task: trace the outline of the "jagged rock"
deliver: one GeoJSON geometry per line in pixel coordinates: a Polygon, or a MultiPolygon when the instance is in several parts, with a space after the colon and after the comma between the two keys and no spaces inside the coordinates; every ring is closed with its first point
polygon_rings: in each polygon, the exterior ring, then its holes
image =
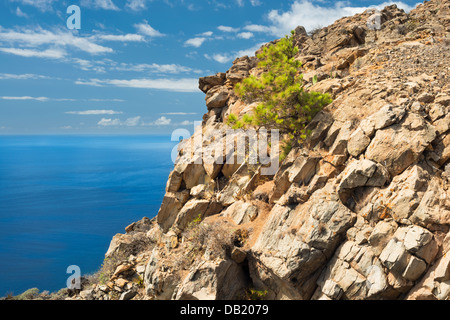
{"type": "Polygon", "coordinates": [[[418,226],[410,226],[410,227],[398,229],[394,236],[403,241],[405,248],[411,253],[424,260],[428,265],[432,262],[437,254],[439,249],[439,245],[437,243],[434,239],[432,233],[426,229],[422,228],[418,226]]]}
{"type": "Polygon", "coordinates": [[[133,290],[129,290],[124,292],[123,292],[120,297],[119,300],[130,300],[134,298],[136,295],[138,293],[133,290]]]}
{"type": "Polygon", "coordinates": [[[307,185],[315,174],[316,168],[317,163],[321,160],[321,156],[317,154],[309,154],[307,155],[298,157],[294,162],[289,170],[289,176],[288,178],[290,183],[298,183],[307,185]]]}
{"type": "Polygon", "coordinates": [[[446,114],[446,109],[442,106],[436,103],[431,106],[429,111],[428,113],[432,122],[433,122],[445,116],[446,114]]]}
{"type": "Polygon", "coordinates": [[[381,221],[377,223],[368,239],[368,241],[374,253],[378,256],[380,255],[382,251],[385,247],[394,234],[398,226],[395,222],[381,221]]]}
{"type": "Polygon", "coordinates": [[[257,218],[258,212],[258,208],[250,203],[241,201],[237,201],[225,210],[222,214],[224,217],[228,217],[232,219],[237,225],[247,223],[252,221],[257,218]]]}
{"type": "Polygon", "coordinates": [[[411,255],[407,251],[402,242],[392,238],[381,253],[379,258],[382,264],[390,270],[399,274],[402,274],[406,268],[408,264],[408,260],[410,259],[411,255]]]}
{"type": "Polygon", "coordinates": [[[434,101],[436,103],[441,105],[445,107],[449,106],[450,102],[450,95],[446,94],[439,94],[434,101]]]}
{"type": "Polygon", "coordinates": [[[256,65],[256,60],[253,56],[253,58],[249,58],[248,56],[243,56],[245,57],[238,58],[234,61],[232,66],[226,73],[226,79],[232,83],[236,83],[242,80],[248,76],[249,74],[249,70],[255,67],[256,65]]]}
{"type": "Polygon", "coordinates": [[[349,154],[355,157],[356,157],[362,153],[367,147],[370,143],[371,139],[367,136],[364,133],[362,129],[358,128],[350,135],[348,142],[347,147],[349,154]]]}
{"type": "Polygon", "coordinates": [[[439,119],[433,122],[433,126],[434,126],[438,134],[442,134],[441,135],[447,132],[450,128],[450,114],[446,114],[448,115],[444,118],[439,119]]]}
{"type": "Polygon", "coordinates": [[[322,273],[318,281],[318,288],[313,298],[318,298],[322,293],[333,299],[339,299],[344,296],[347,299],[363,299],[368,298],[383,297],[386,293],[388,286],[386,275],[384,274],[382,266],[372,251],[370,247],[358,245],[351,241],[347,241],[339,247],[322,273]],[[327,287],[327,281],[333,281],[342,291],[340,295],[336,296],[330,295],[333,291],[330,292],[327,287]]]}
{"type": "Polygon", "coordinates": [[[174,170],[170,173],[166,186],[166,192],[175,193],[173,192],[177,192],[180,190],[183,180],[183,174],[175,170],[174,170]]]}
{"type": "Polygon", "coordinates": [[[333,123],[333,118],[329,113],[321,111],[317,114],[307,126],[306,130],[312,133],[308,137],[307,143],[308,143],[310,147],[314,146],[321,140],[326,136],[328,130],[333,123]]]}
{"type": "Polygon", "coordinates": [[[391,176],[395,176],[404,171],[410,165],[414,163],[425,149],[435,138],[436,134],[432,126],[428,125],[423,118],[416,114],[411,113],[407,115],[402,124],[396,124],[381,130],[376,131],[375,137],[372,140],[366,151],[366,158],[385,165],[391,176]]]}
{"type": "Polygon", "coordinates": [[[133,234],[116,234],[113,238],[105,255],[105,258],[110,258],[116,256],[122,257],[124,256],[128,256],[142,250],[148,249],[153,244],[151,240],[147,237],[145,232],[140,232],[133,234]]]}
{"type": "Polygon", "coordinates": [[[205,99],[208,110],[215,108],[223,108],[226,104],[229,98],[229,93],[228,89],[224,86],[216,86],[212,88],[207,92],[205,99]]]}
{"type": "Polygon", "coordinates": [[[435,98],[434,95],[431,94],[427,92],[425,92],[420,95],[419,94],[418,98],[417,98],[419,102],[425,103],[429,103],[433,102],[435,98]]]}
{"type": "Polygon", "coordinates": [[[405,270],[402,275],[404,278],[413,281],[417,280],[425,271],[427,266],[425,262],[422,260],[412,255],[407,266],[405,270]]]}
{"type": "Polygon", "coordinates": [[[300,205],[294,210],[279,205],[275,205],[253,249],[259,261],[278,277],[284,281],[289,281],[293,284],[300,284],[320,266],[335,247],[341,234],[345,232],[352,224],[354,220],[353,213],[337,201],[324,199],[323,191],[314,193],[313,197],[307,203],[300,205]],[[304,224],[300,226],[296,224],[303,220],[304,224]],[[293,228],[291,232],[287,231],[289,227],[293,228]]]}
{"type": "Polygon", "coordinates": [[[347,199],[347,194],[353,189],[361,187],[379,187],[384,186],[388,179],[388,174],[385,168],[381,165],[366,159],[361,160],[355,160],[348,165],[346,169],[342,173],[342,177],[340,183],[338,187],[338,192],[343,202],[346,203],[347,199]]]}
{"type": "Polygon", "coordinates": [[[433,177],[429,183],[428,188],[424,194],[417,208],[409,219],[414,223],[426,227],[435,225],[446,224],[450,224],[450,205],[447,193],[443,188],[441,184],[437,178],[433,177]]]}
{"type": "Polygon", "coordinates": [[[217,260],[215,261],[201,261],[192,268],[184,281],[180,284],[175,297],[176,300],[232,300],[236,299],[242,295],[244,290],[247,286],[247,282],[242,269],[232,260],[217,260]]]}
{"type": "Polygon", "coordinates": [[[245,253],[242,249],[235,247],[234,247],[231,253],[231,259],[238,264],[240,264],[244,262],[247,257],[246,251],[245,253]]]}
{"type": "Polygon", "coordinates": [[[161,257],[157,249],[154,249],[147,263],[145,272],[144,277],[144,283],[146,290],[146,294],[155,300],[168,300],[172,299],[172,297],[177,287],[180,280],[178,274],[167,271],[164,270],[161,257]]]}
{"type": "Polygon", "coordinates": [[[189,199],[189,191],[185,191],[176,193],[166,193],[164,197],[159,211],[157,217],[157,221],[159,225],[160,225],[164,232],[168,231],[175,221],[177,217],[179,212],[184,205],[189,199]]]}
{"type": "Polygon", "coordinates": [[[215,75],[204,77],[199,78],[199,89],[205,93],[206,93],[212,88],[216,86],[222,86],[225,82],[226,78],[226,74],[224,73],[218,73],[215,75]]]}
{"type": "Polygon", "coordinates": [[[199,217],[202,219],[207,216],[219,213],[223,209],[222,205],[218,202],[213,200],[204,200],[192,199],[187,202],[179,212],[174,222],[173,226],[179,230],[184,230],[188,226],[190,222],[199,217]]]}

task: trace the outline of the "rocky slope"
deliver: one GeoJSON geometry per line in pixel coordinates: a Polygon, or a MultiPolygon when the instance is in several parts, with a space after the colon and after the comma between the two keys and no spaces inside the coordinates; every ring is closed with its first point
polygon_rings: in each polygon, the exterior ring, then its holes
{"type": "MultiPolygon", "coordinates": [[[[312,132],[304,147],[292,149],[273,176],[262,175],[263,166],[246,162],[239,164],[206,161],[205,154],[188,161],[189,147],[196,140],[208,152],[224,145],[229,113],[241,116],[252,111],[253,105],[245,105],[233,92],[234,85],[250,74],[257,73],[255,56],[236,59],[229,71],[200,79],[199,87],[206,95],[207,112],[202,125],[191,138],[180,145],[179,159],[168,179],[166,193],[157,217],[151,220],[146,218],[127,227],[126,233],[114,235],[100,276],[94,285],[86,285],[73,299],[403,299],[449,299],[450,295],[450,134],[450,96],[449,73],[450,49],[450,1],[433,0],[422,4],[408,14],[392,5],[377,13],[370,11],[340,19],[332,25],[309,34],[300,26],[295,31],[295,41],[300,50],[297,58],[302,61],[305,86],[308,90],[331,93],[334,102],[317,115],[309,125],[312,132]],[[376,17],[381,23],[381,28],[373,30],[366,23],[376,17]]],[[[212,158],[224,155],[217,152],[212,158]]]]}

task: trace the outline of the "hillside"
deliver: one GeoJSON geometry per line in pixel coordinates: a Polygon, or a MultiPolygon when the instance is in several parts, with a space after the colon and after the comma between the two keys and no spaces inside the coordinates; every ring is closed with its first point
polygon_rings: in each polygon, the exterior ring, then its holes
{"type": "Polygon", "coordinates": [[[202,147],[203,151],[222,150],[227,138],[240,138],[243,133],[226,134],[230,128],[226,123],[230,113],[241,117],[252,112],[255,105],[248,105],[235,95],[234,86],[249,75],[259,73],[256,56],[237,58],[228,71],[199,79],[199,87],[204,93],[207,110],[202,125],[191,138],[180,143],[178,162],[168,179],[166,193],[156,219],[145,218],[127,227],[125,233],[114,236],[99,275],[79,291],[70,293],[72,299],[299,299],[449,299],[450,295],[450,134],[450,90],[449,81],[450,41],[450,1],[433,0],[422,4],[408,14],[392,5],[377,13],[370,11],[341,19],[329,26],[308,34],[302,26],[295,29],[295,44],[300,48],[296,59],[301,60],[306,90],[331,94],[333,101],[308,124],[311,134],[303,145],[291,151],[272,175],[264,174],[264,166],[255,162],[230,163],[238,153],[215,153],[213,159],[226,155],[228,161],[207,161],[207,152],[190,158],[189,146],[202,147]],[[369,21],[380,21],[379,27],[371,28],[369,21]]]}

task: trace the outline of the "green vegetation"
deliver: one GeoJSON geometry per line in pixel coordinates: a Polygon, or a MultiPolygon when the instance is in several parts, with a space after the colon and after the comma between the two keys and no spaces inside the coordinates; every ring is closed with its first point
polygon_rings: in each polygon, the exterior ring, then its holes
{"type": "MultiPolygon", "coordinates": [[[[285,143],[287,150],[307,139],[306,126],[320,110],[331,102],[331,98],[326,94],[305,91],[303,85],[303,75],[298,71],[301,67],[301,62],[295,59],[298,49],[293,43],[293,34],[281,39],[276,44],[265,47],[257,57],[259,59],[258,68],[263,71],[257,76],[251,75],[235,86],[235,92],[242,100],[248,103],[258,102],[252,116],[247,114],[241,120],[234,114],[229,115],[227,123],[234,129],[247,128],[251,126],[262,127],[269,129],[277,129],[288,137],[288,143],[285,143]]],[[[317,83],[317,77],[312,82],[317,83]]]]}
{"type": "Polygon", "coordinates": [[[268,293],[268,291],[266,290],[261,290],[249,289],[247,293],[248,300],[258,301],[259,300],[264,300],[268,293]]]}

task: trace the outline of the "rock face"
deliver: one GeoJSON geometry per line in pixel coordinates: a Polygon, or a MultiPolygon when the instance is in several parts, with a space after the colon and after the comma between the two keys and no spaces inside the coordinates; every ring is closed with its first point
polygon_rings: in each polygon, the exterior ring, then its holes
{"type": "MultiPolygon", "coordinates": [[[[247,159],[239,163],[236,149],[222,150],[227,143],[227,116],[230,112],[243,116],[254,108],[239,100],[233,90],[234,85],[249,75],[258,73],[255,57],[237,58],[228,72],[200,78],[199,87],[206,95],[207,112],[202,125],[191,138],[180,143],[178,161],[168,179],[165,196],[157,216],[154,220],[145,219],[127,227],[125,235],[115,235],[106,256],[117,264],[111,281],[83,292],[82,298],[108,299],[114,297],[122,299],[246,299],[251,289],[263,292],[265,299],[450,299],[450,111],[449,60],[450,2],[433,0],[420,5],[408,14],[392,5],[375,14],[370,10],[338,21],[309,35],[301,26],[295,30],[295,43],[300,49],[297,59],[303,62],[305,89],[331,93],[334,101],[313,119],[306,128],[312,132],[303,146],[292,149],[273,175],[263,175],[264,164],[247,159]],[[188,148],[193,141],[200,141],[193,150],[188,148]]],[[[257,145],[248,141],[243,144],[248,151],[257,145]]],[[[232,138],[243,138],[246,132],[234,132],[232,138]]]]}

